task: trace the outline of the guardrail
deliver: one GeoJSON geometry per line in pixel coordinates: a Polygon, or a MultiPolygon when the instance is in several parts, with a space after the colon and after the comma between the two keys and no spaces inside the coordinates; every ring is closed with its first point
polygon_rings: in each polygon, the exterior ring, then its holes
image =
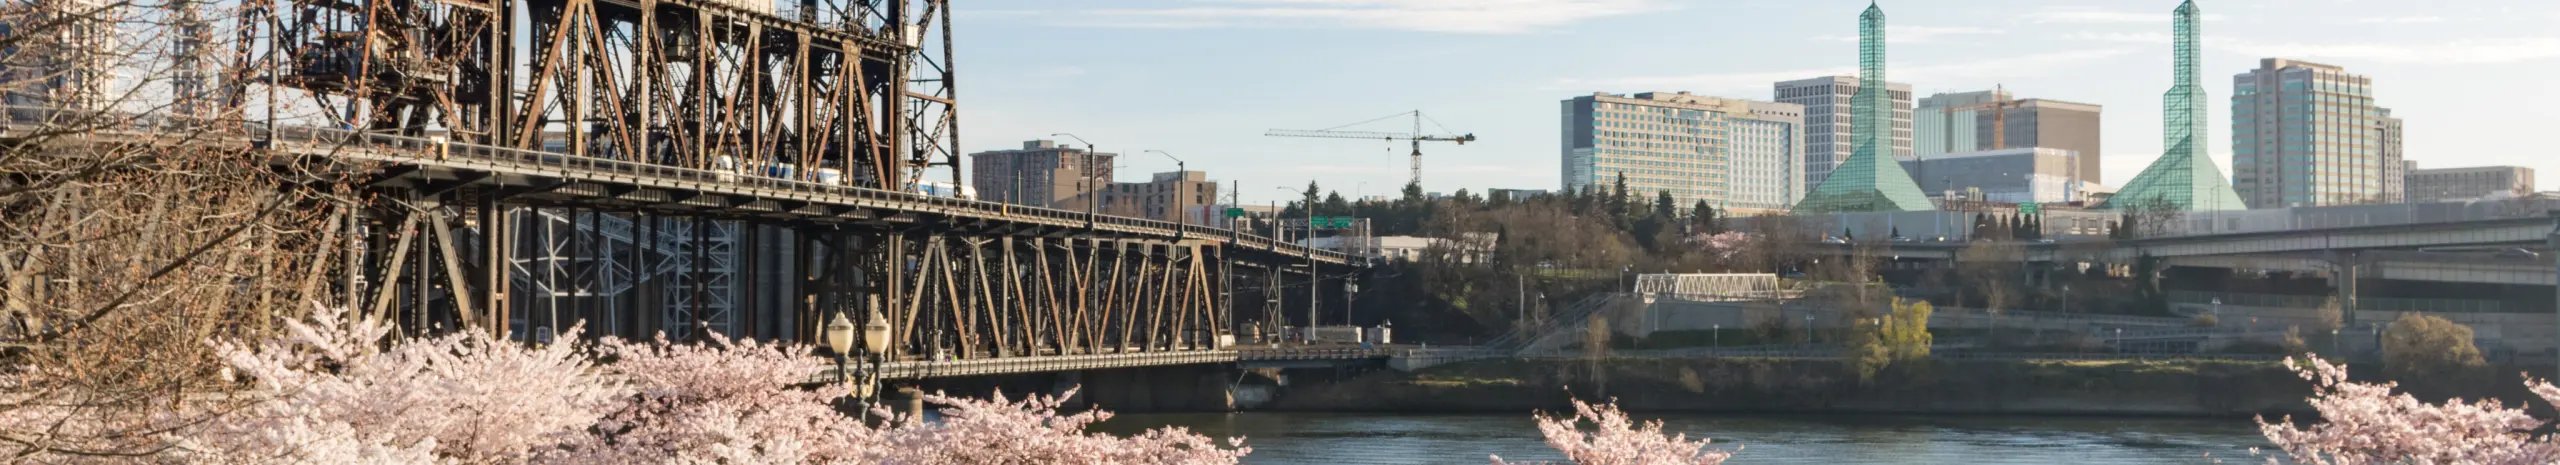
{"type": "Polygon", "coordinates": [[[1381,348],[1287,348],[1283,349],[1249,349],[1237,351],[1237,360],[1242,361],[1330,360],[1347,360],[1385,358],[1394,356],[1400,353],[1401,349],[1381,348]]]}
{"type": "MultiPolygon", "coordinates": [[[[713,185],[753,191],[769,197],[820,200],[859,200],[842,203],[902,207],[909,210],[992,218],[1033,218],[1058,226],[1086,226],[1131,234],[1223,240],[1234,245],[1296,256],[1310,256],[1337,263],[1358,264],[1367,262],[1350,254],[1230,230],[1182,223],[981,201],[758,175],[738,170],[715,170],[473,144],[434,139],[315,127],[275,127],[253,122],[244,126],[248,143],[275,150],[300,150],[319,155],[361,155],[386,161],[444,164],[478,164],[567,174],[572,173],[613,181],[654,181],[659,183],[713,185]],[[347,153],[348,148],[369,149],[361,153],[347,153]]],[[[47,126],[66,117],[85,122],[107,121],[112,114],[32,107],[0,106],[0,127],[47,126]]],[[[76,126],[97,133],[112,132],[151,133],[202,127],[202,123],[154,115],[137,115],[115,120],[121,124],[85,124],[76,126]]]]}
{"type": "MultiPolygon", "coordinates": [[[[1187,351],[1076,355],[1026,356],[957,360],[908,360],[883,363],[876,367],[865,364],[847,365],[858,374],[872,370],[883,379],[910,379],[1106,369],[1233,362],[1237,360],[1238,352],[1222,350],[1191,350],[1187,351]]],[[[808,378],[811,383],[837,382],[844,377],[831,365],[808,378]]]]}

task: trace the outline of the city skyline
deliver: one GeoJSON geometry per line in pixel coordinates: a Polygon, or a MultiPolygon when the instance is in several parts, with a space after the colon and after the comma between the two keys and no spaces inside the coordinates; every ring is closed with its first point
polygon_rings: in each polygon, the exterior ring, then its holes
{"type": "MultiPolygon", "coordinates": [[[[1285,195],[1263,186],[1303,186],[1311,178],[1347,196],[1393,192],[1403,182],[1403,149],[1393,143],[1260,138],[1266,128],[1325,127],[1419,107],[1454,129],[1481,135],[1480,142],[1426,149],[1426,190],[1555,189],[1556,99],[1599,92],[1687,91],[1700,95],[1765,101],[1774,82],[1854,72],[1854,15],[1867,1],[1719,5],[1598,1],[1567,7],[1501,2],[1470,6],[1380,0],[1365,2],[1100,2],[1062,11],[1037,2],[982,2],[960,10],[956,28],[977,38],[961,47],[964,149],[973,152],[1065,130],[1088,136],[1109,153],[1161,148],[1187,154],[1194,169],[1243,182],[1244,203],[1258,203],[1285,195]],[[1696,20],[1738,16],[1755,21],[1701,30],[1696,20]]],[[[2334,3],[2206,1],[2208,33],[2202,66],[2209,96],[2230,95],[2227,79],[2272,56],[2344,65],[2367,75],[2408,126],[2407,156],[2424,166],[2531,165],[2536,154],[2503,148],[2503,135],[2560,117],[2560,94],[2534,91],[2493,98],[2462,90],[2480,75],[2541,75],[2560,54],[2560,38],[2537,29],[2560,16],[2560,7],[2459,2],[2422,6],[2366,1],[2323,10],[2294,7],[2334,3]]],[[[1918,94],[2004,87],[2013,93],[2103,105],[2114,111],[2104,122],[2105,180],[2121,184],[2160,154],[2157,67],[2169,59],[2163,13],[2176,2],[1977,2],[1881,1],[1895,15],[1893,81],[1910,82],[1918,94]]],[[[1152,172],[1171,170],[1133,158],[1124,169],[1152,172]]],[[[2213,104],[2208,121],[2230,121],[2228,104],[2213,104]]],[[[2214,160],[2230,160],[2228,142],[2207,146],[2214,160]]],[[[2216,124],[2208,140],[2230,141],[2229,126],[2216,124]]]]}

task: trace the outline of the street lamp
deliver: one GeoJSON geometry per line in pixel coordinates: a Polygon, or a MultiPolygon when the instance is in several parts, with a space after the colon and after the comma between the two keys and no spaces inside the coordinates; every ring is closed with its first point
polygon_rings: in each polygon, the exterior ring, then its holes
{"type": "MultiPolygon", "coordinates": [[[[854,384],[847,367],[849,355],[853,347],[855,326],[842,312],[838,312],[824,328],[823,333],[824,342],[833,353],[836,362],[838,379],[846,382],[849,388],[854,384]]],[[[852,397],[853,392],[848,391],[848,397],[852,397]]]]}
{"type": "Polygon", "coordinates": [[[1177,177],[1174,184],[1174,215],[1175,221],[1178,225],[1187,224],[1187,212],[1183,211],[1183,197],[1190,195],[1187,183],[1187,163],[1165,151],[1157,150],[1146,150],[1149,152],[1161,154],[1177,162],[1177,177]]]}
{"type": "Polygon", "coordinates": [[[1721,325],[1719,324],[1712,325],[1713,341],[1713,346],[1720,348],[1721,325]]]}
{"type": "Polygon", "coordinates": [[[1099,153],[1095,148],[1094,144],[1070,133],[1054,133],[1051,137],[1066,137],[1084,143],[1087,149],[1085,163],[1087,183],[1086,195],[1088,196],[1088,219],[1089,223],[1098,213],[1098,201],[1102,188],[1096,163],[1099,153]]]}
{"type": "Polygon", "coordinates": [[[1807,337],[1806,345],[1810,345],[1814,342],[1813,335],[1813,325],[1815,318],[1810,312],[1805,316],[1806,326],[1805,326],[1807,337]]]}
{"type": "MultiPolygon", "coordinates": [[[[1316,254],[1312,253],[1315,248],[1314,233],[1315,202],[1309,197],[1301,207],[1307,212],[1307,228],[1303,235],[1307,259],[1307,269],[1309,280],[1309,305],[1306,329],[1302,333],[1303,342],[1310,344],[1314,343],[1314,330],[1317,325],[1318,312],[1320,300],[1318,295],[1321,279],[1321,272],[1316,262],[1316,254]]],[[[1288,191],[1288,187],[1274,187],[1280,190],[1288,191]]]]}

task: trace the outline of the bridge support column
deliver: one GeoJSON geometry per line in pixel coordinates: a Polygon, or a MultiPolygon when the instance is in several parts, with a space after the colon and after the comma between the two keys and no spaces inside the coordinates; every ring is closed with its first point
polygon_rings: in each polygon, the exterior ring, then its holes
{"type": "Polygon", "coordinates": [[[2341,327],[2351,327],[2356,325],[2358,309],[2357,299],[2361,270],[2361,259],[2356,252],[2339,252],[2334,250],[2327,252],[2332,268],[2331,278],[2339,307],[2341,327]]]}

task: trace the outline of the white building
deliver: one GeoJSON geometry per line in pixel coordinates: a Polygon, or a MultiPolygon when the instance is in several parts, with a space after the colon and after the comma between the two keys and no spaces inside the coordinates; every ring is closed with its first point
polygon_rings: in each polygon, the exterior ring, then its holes
{"type": "MultiPolygon", "coordinates": [[[[1827,76],[1815,78],[1777,82],[1774,87],[1775,101],[1803,106],[1804,140],[1802,183],[1806,186],[1817,186],[1837,166],[1847,161],[1854,149],[1851,103],[1860,86],[1857,76],[1827,76]]],[[[1893,107],[1892,147],[1895,158],[1904,159],[1913,157],[1913,105],[1912,88],[1909,84],[1888,82],[1888,95],[1893,107]]]]}
{"type": "Polygon", "coordinates": [[[1720,208],[1781,212],[1802,196],[1806,185],[1799,173],[1803,146],[1801,105],[1691,95],[1687,93],[1646,92],[1623,96],[1600,93],[1563,100],[1562,186],[1571,191],[1589,186],[1607,190],[1623,175],[1631,195],[1649,199],[1667,191],[1683,208],[1701,200],[1720,208]]]}

